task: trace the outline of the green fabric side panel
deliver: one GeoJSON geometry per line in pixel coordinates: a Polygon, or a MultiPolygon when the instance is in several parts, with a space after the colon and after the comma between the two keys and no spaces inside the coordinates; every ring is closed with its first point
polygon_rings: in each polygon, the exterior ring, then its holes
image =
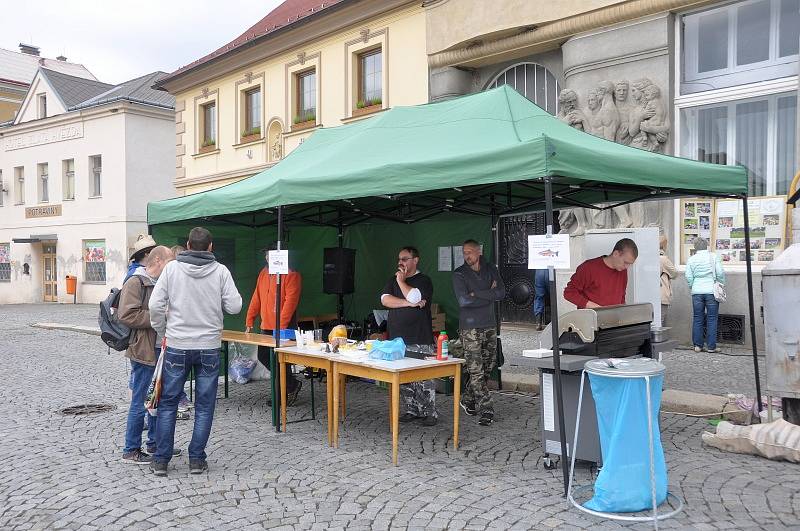
{"type": "Polygon", "coordinates": [[[397,265],[397,253],[402,246],[409,245],[416,247],[420,253],[419,269],[431,277],[434,287],[433,303],[438,303],[447,315],[447,328],[453,338],[458,330],[458,306],[452,288],[452,271],[438,271],[438,247],[443,246],[459,246],[468,238],[476,239],[483,244],[487,259],[491,258],[492,238],[489,218],[472,217],[452,218],[447,220],[422,222],[410,225],[363,224],[348,228],[345,232],[345,247],[356,248],[356,293],[345,297],[346,317],[360,322],[373,309],[381,309],[380,296],[385,285],[393,275],[397,265]]]}
{"type": "MultiPolygon", "coordinates": [[[[236,286],[243,298],[243,310],[237,315],[225,315],[224,325],[226,329],[244,330],[247,311],[259,272],[265,266],[265,248],[276,240],[276,228],[252,229],[233,225],[207,222],[203,226],[212,232],[214,243],[213,249],[218,261],[228,267],[233,276],[236,286]]],[[[289,229],[283,247],[290,250],[290,263],[301,273],[303,280],[301,297],[297,316],[336,312],[336,296],[322,294],[322,274],[323,248],[336,246],[336,230],[331,228],[300,227],[289,229]]],[[[185,244],[189,231],[196,225],[184,223],[172,223],[152,226],[152,231],[157,243],[169,246],[185,244]]]]}

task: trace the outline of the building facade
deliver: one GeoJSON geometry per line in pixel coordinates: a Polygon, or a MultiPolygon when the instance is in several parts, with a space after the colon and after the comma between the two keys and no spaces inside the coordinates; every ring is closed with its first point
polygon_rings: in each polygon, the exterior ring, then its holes
{"type": "Polygon", "coordinates": [[[157,86],[175,96],[177,116],[174,143],[176,152],[174,184],[179,196],[221,186],[253,175],[278,162],[318,128],[337,126],[368,117],[393,106],[421,104],[428,101],[428,71],[425,46],[425,13],[419,2],[350,0],[323,2],[316,0],[287,0],[229,44],[162,79],[157,86]]]}
{"type": "MultiPolygon", "coordinates": [[[[798,42],[800,37],[800,3],[796,0],[742,0],[729,2],[694,0],[592,0],[543,3],[510,0],[488,3],[477,0],[433,0],[425,2],[432,101],[509,84],[533,101],[571,125],[607,139],[643,149],[719,164],[742,164],[749,172],[751,237],[755,265],[756,307],[760,306],[759,271],[787,245],[785,198],[797,169],[798,42]]],[[[682,274],[694,237],[708,238],[711,249],[722,257],[728,279],[728,301],[721,306],[724,332],[733,344],[746,339],[748,330],[742,202],[696,198],[632,206],[601,213],[574,211],[560,213],[561,228],[579,240],[586,229],[657,225],[671,242],[668,253],[681,271],[673,284],[674,295],[671,314],[682,318],[672,322],[675,337],[687,341],[691,328],[691,298],[682,274]]],[[[763,338],[762,320],[757,317],[758,335],[763,338]]]]}
{"type": "Polygon", "coordinates": [[[167,94],[150,88],[164,73],[157,72],[115,86],[40,68],[32,81],[15,119],[0,129],[0,303],[73,302],[73,296],[66,293],[66,275],[77,276],[77,302],[95,303],[105,298],[111,287],[120,287],[127,269],[129,253],[138,234],[147,233],[146,206],[148,202],[173,196],[172,176],[174,165],[174,100],[167,94]]]}

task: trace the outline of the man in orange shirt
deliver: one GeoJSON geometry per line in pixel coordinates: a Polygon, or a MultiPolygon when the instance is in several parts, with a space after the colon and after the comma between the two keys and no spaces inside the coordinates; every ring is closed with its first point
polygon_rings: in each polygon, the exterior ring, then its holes
{"type": "MultiPolygon", "coordinates": [[[[245,331],[249,333],[254,325],[256,317],[260,317],[260,329],[262,334],[272,335],[276,324],[275,314],[276,276],[269,273],[267,264],[259,274],[247,313],[245,331]]],[[[299,301],[301,291],[302,279],[300,273],[291,269],[289,274],[281,276],[281,312],[279,329],[296,329],[296,311],[299,301]]],[[[295,378],[290,365],[287,374],[287,405],[292,405],[296,400],[301,388],[302,382],[295,378]]],[[[258,361],[270,371],[269,354],[269,348],[258,346],[258,361]]],[[[268,248],[265,252],[265,258],[268,264],[268,248]]],[[[274,250],[274,245],[269,248],[274,250]]]]}

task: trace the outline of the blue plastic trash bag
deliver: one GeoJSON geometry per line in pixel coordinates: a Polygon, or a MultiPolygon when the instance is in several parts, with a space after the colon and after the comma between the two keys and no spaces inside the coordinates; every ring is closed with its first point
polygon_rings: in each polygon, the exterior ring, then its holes
{"type": "MultiPolygon", "coordinates": [[[[646,389],[646,381],[642,378],[615,378],[589,374],[592,393],[595,402],[603,461],[603,465],[595,483],[593,498],[584,504],[585,508],[605,512],[634,512],[652,509],[652,497],[646,389]]],[[[650,377],[650,386],[653,428],[656,495],[657,504],[664,502],[667,494],[667,474],[658,421],[663,380],[663,375],[650,377]]]]}
{"type": "Polygon", "coordinates": [[[396,338],[396,339],[385,341],[373,341],[372,348],[369,352],[369,358],[374,359],[392,361],[401,359],[405,356],[406,346],[402,338],[396,338]]]}

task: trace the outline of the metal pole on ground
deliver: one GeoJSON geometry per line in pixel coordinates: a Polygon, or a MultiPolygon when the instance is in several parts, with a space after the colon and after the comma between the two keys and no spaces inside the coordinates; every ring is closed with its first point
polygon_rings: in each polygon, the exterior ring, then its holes
{"type": "MultiPolygon", "coordinates": [[[[504,359],[501,337],[501,301],[494,302],[496,329],[496,336],[497,382],[499,391],[502,390],[502,371],[500,365],[500,361],[504,359]]],[[[492,245],[492,261],[499,271],[499,235],[498,231],[499,219],[496,213],[495,200],[494,194],[490,194],[491,209],[490,213],[491,219],[492,245]]]]}
{"type": "Polygon", "coordinates": [[[761,398],[760,374],[758,362],[757,346],[754,303],[752,273],[752,256],[750,244],[750,228],[749,223],[748,200],[747,196],[742,197],[744,221],[744,231],[746,254],[746,274],[747,278],[749,319],[752,351],[753,358],[756,393],[756,401],[759,413],[762,409],[761,398]]]}
{"type": "MultiPolygon", "coordinates": [[[[273,401],[272,405],[273,421],[276,431],[280,431],[280,423],[277,417],[279,399],[281,398],[276,391],[279,378],[280,365],[276,361],[277,354],[275,350],[280,347],[280,323],[281,307],[280,303],[281,297],[281,275],[276,273],[275,325],[274,330],[275,349],[272,350],[271,359],[272,370],[271,373],[271,380],[273,401]]],[[[281,250],[283,233],[283,213],[282,206],[277,206],[277,239],[276,250],[281,250]]]]}
{"type": "MultiPolygon", "coordinates": [[[[561,451],[561,465],[563,478],[564,496],[568,495],[569,472],[564,414],[564,410],[561,379],[558,316],[558,299],[556,290],[555,271],[552,265],[548,267],[550,300],[551,306],[551,322],[553,353],[554,378],[558,416],[560,445],[561,451]]],[[[553,216],[552,185],[551,176],[544,176],[547,236],[552,236],[553,226],[554,221],[553,216]]]]}

